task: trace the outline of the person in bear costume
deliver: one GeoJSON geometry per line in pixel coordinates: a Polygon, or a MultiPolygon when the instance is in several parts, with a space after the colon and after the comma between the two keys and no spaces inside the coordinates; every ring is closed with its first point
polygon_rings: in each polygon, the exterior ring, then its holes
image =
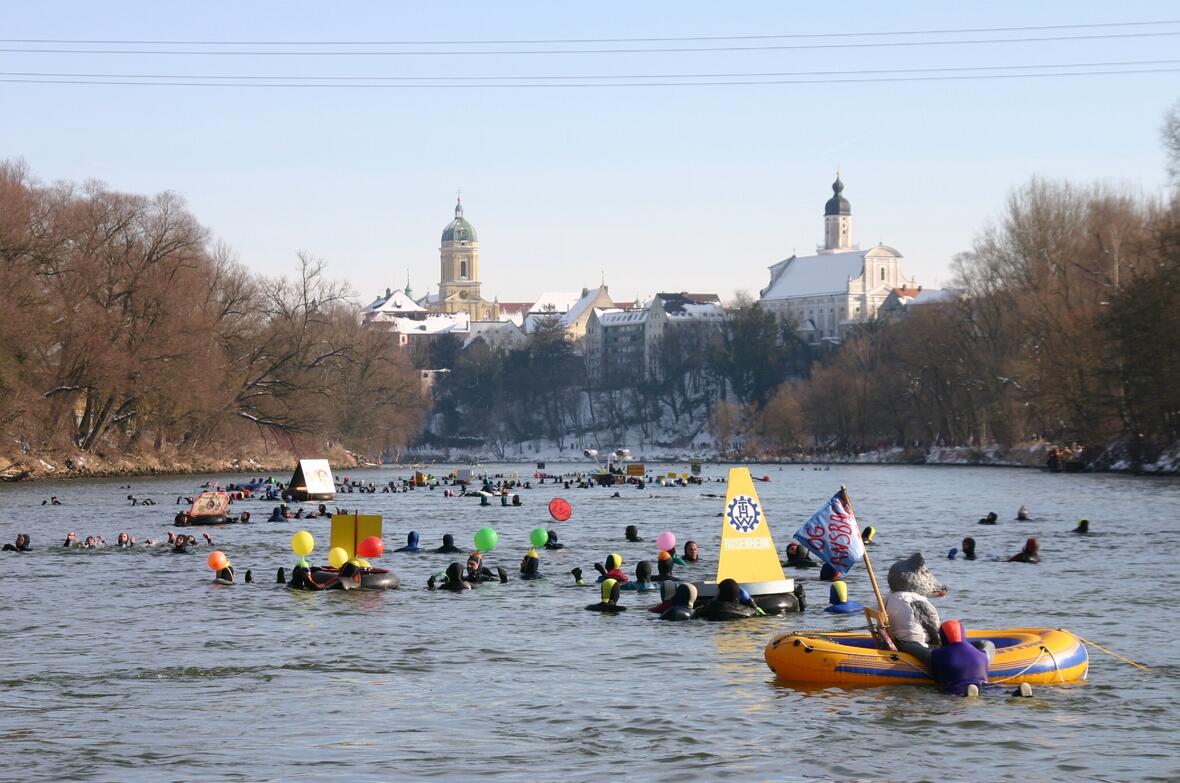
{"type": "Polygon", "coordinates": [[[899,650],[914,656],[928,669],[930,665],[931,647],[939,644],[940,619],[936,609],[930,601],[929,597],[945,595],[947,588],[926,568],[923,556],[919,551],[906,558],[895,562],[888,571],[888,583],[891,591],[886,600],[890,631],[899,650]]]}

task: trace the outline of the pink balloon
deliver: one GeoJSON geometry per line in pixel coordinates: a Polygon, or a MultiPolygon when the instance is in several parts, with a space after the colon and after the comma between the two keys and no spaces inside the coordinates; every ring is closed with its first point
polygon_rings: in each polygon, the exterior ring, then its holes
{"type": "Polygon", "coordinates": [[[657,536],[656,543],[658,550],[665,551],[674,549],[676,545],[676,536],[670,531],[663,531],[657,536]]]}

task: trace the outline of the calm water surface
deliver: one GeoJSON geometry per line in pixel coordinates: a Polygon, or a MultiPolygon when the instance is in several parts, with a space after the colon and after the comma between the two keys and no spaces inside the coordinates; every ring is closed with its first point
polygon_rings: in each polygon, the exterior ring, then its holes
{"type": "MultiPolygon", "coordinates": [[[[788,629],[850,627],[858,623],[821,612],[827,589],[807,580],[812,607],[806,613],[723,624],[662,622],[646,610],[654,594],[623,594],[630,611],[614,617],[583,611],[597,590],[573,587],[568,571],[619,551],[629,573],[640,558],[654,559],[654,539],[663,528],[700,542],[707,564],[677,570],[681,576],[710,577],[719,540],[721,500],[699,497],[724,486],[612,491],[541,488],[523,491],[523,508],[481,507],[472,498],[443,498],[442,491],[340,496],[336,505],[384,515],[388,553],[414,528],[431,549],[450,531],[466,547],[479,526],[492,525],[501,537],[489,560],[515,572],[533,526],[555,527],[567,549],[542,554],[543,581],[493,585],[462,595],[429,593],[422,587],[452,556],[388,554],[379,562],[401,574],[403,589],[384,593],[296,593],[273,584],[275,570],[295,561],[287,543],[294,530],[309,528],[318,539],[314,559],[326,560],[327,520],[266,524],[270,502],[246,501],[257,523],[210,530],[241,574],[252,567],[257,585],[212,586],[202,547],[195,554],[61,550],[65,533],[163,537],[182,495],[193,495],[206,476],[0,485],[0,541],[29,531],[35,552],[2,555],[0,726],[5,780],[643,780],[1177,780],[1180,776],[1180,655],[1175,647],[1180,480],[1060,475],[1005,469],[846,466],[825,470],[755,466],[773,480],[758,486],[781,551],[799,524],[846,482],[862,522],[880,531],[872,555],[882,577],[890,562],[918,549],[951,590],[938,609],[974,627],[1063,626],[1153,667],[1146,675],[1092,650],[1089,684],[1038,688],[1032,700],[953,698],[922,687],[802,690],[777,682],[762,659],[770,637],[788,629]],[[1015,553],[1029,534],[1040,538],[1044,561],[1039,567],[987,560],[1015,553]],[[548,522],[546,503],[559,493],[571,501],[575,516],[564,524],[548,522]],[[977,538],[980,562],[944,559],[965,534],[977,538]],[[648,543],[625,543],[622,529],[633,522],[648,543]],[[156,507],[128,507],[127,493],[160,501],[156,507]],[[1068,533],[1079,517],[1089,517],[1094,535],[1068,533]],[[1001,517],[994,529],[974,523],[990,509],[1001,517]],[[1020,503],[1030,506],[1033,522],[1013,521],[1020,503]],[[63,499],[59,508],[39,505],[52,494],[63,499]]],[[[866,575],[859,567],[848,580],[854,599],[872,601],[866,575]]],[[[351,475],[377,484],[409,472],[373,469],[351,475]]],[[[705,475],[723,479],[724,468],[707,465],[705,475]]],[[[522,471],[522,466],[488,466],[494,472],[522,471]]]]}

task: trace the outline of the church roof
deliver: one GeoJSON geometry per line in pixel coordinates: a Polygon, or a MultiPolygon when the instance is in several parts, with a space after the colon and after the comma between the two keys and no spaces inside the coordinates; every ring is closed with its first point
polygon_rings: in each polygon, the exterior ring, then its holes
{"type": "Polygon", "coordinates": [[[761,300],[784,299],[794,297],[846,292],[849,280],[863,275],[864,258],[872,250],[853,250],[800,257],[793,256],[771,267],[772,282],[761,294],[761,300]]]}
{"type": "Polygon", "coordinates": [[[394,290],[386,289],[385,296],[380,296],[366,307],[363,312],[367,317],[380,313],[399,315],[409,313],[420,313],[426,310],[416,302],[402,289],[394,290]]]}
{"type": "Polygon", "coordinates": [[[457,201],[455,209],[455,218],[447,225],[442,234],[441,242],[478,242],[478,238],[475,230],[471,223],[464,218],[461,201],[457,201]]]}
{"type": "Polygon", "coordinates": [[[828,216],[840,215],[844,216],[851,215],[851,209],[850,204],[847,199],[842,196],[844,185],[838,175],[832,186],[833,192],[832,198],[827,201],[825,207],[825,215],[828,216]]]}

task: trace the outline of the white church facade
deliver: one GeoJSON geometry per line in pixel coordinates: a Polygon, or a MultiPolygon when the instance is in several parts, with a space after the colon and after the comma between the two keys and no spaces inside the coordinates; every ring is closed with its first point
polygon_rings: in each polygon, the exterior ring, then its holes
{"type": "Polygon", "coordinates": [[[815,255],[790,257],[770,266],[770,283],[760,293],[759,305],[782,320],[795,324],[800,337],[810,342],[839,342],[856,326],[876,319],[881,306],[895,289],[916,289],[915,281],[904,276],[901,266],[902,254],[894,248],[880,243],[864,251],[852,242],[852,215],[850,203],[842,194],[844,186],[838,175],[832,186],[833,195],[825,205],[824,242],[815,255]]]}

